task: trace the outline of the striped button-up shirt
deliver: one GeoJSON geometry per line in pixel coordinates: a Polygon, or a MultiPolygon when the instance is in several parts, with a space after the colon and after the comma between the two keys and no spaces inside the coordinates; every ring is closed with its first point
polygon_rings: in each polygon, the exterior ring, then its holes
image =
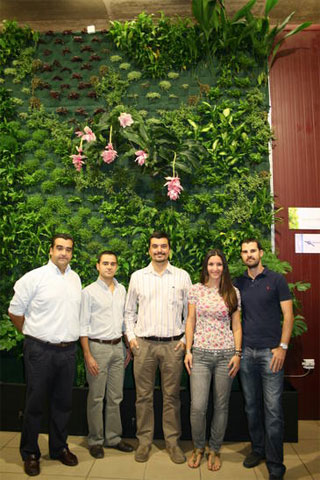
{"type": "Polygon", "coordinates": [[[130,342],[135,336],[146,337],[152,336],[163,337],[177,336],[184,332],[185,328],[185,322],[187,315],[188,295],[188,291],[191,286],[191,281],[188,273],[181,269],[174,267],[168,262],[167,266],[164,272],[160,275],[155,271],[151,263],[145,268],[137,271],[132,274],[128,291],[125,312],[126,333],[130,342]]]}

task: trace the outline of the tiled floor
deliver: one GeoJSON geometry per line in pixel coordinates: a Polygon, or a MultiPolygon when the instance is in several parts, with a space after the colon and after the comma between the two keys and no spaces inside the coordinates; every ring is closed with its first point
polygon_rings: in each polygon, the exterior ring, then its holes
{"type": "MultiPolygon", "coordinates": [[[[186,464],[176,465],[171,462],[165,450],[163,441],[156,441],[153,446],[149,461],[143,464],[135,462],[133,453],[126,454],[110,449],[105,449],[105,458],[101,460],[95,460],[90,456],[86,446],[86,438],[74,436],[69,437],[69,447],[79,457],[79,465],[75,467],[67,467],[56,461],[50,460],[47,453],[47,435],[40,435],[40,447],[43,453],[41,461],[41,473],[38,480],[120,480],[124,479],[143,480],[208,480],[213,478],[219,480],[245,480],[268,479],[266,466],[262,464],[255,468],[250,470],[243,468],[242,463],[244,456],[249,451],[249,445],[245,443],[227,443],[222,446],[222,469],[218,472],[208,472],[204,459],[199,469],[191,470],[186,464]]],[[[320,480],[320,421],[299,421],[299,443],[285,443],[285,463],[287,467],[286,480],[294,479],[305,480],[320,480]]],[[[0,480],[19,480],[31,478],[24,474],[22,462],[18,450],[20,434],[15,432],[0,432],[0,480]]],[[[182,442],[183,449],[188,455],[192,447],[191,442],[182,442]]],[[[136,440],[129,440],[135,446],[136,440]]]]}

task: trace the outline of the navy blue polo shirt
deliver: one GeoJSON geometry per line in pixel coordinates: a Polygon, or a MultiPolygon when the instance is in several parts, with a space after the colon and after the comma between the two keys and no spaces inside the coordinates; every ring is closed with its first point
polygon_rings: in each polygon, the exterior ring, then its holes
{"type": "Polygon", "coordinates": [[[280,302],[291,299],[291,294],[285,278],[280,274],[270,270],[265,267],[263,271],[253,279],[248,275],[247,271],[240,277],[235,280],[234,284],[239,290],[241,295],[242,317],[243,343],[243,347],[262,348],[275,348],[280,344],[282,330],[281,323],[282,314],[280,302]]]}

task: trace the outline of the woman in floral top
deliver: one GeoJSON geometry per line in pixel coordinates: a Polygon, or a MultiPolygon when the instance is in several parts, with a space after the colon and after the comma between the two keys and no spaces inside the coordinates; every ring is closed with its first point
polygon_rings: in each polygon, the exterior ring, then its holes
{"type": "Polygon", "coordinates": [[[226,260],[222,251],[215,249],[208,252],[204,260],[201,273],[200,282],[191,287],[188,299],[189,305],[188,316],[186,324],[186,353],[184,362],[190,376],[191,394],[191,424],[194,449],[188,463],[189,467],[195,468],[199,466],[205,450],[206,416],[211,379],[213,376],[213,401],[214,413],[211,425],[208,457],[208,469],[215,471],[220,469],[221,463],[219,451],[223,440],[227,424],[229,399],[231,390],[232,381],[239,369],[240,365],[242,334],[240,316],[240,293],[232,284],[226,260]]]}

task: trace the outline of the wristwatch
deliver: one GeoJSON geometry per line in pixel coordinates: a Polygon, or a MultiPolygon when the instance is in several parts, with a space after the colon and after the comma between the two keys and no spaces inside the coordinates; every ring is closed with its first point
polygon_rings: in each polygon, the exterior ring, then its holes
{"type": "Polygon", "coordinates": [[[287,350],[288,348],[288,344],[283,342],[281,342],[279,346],[284,350],[287,350]]]}

